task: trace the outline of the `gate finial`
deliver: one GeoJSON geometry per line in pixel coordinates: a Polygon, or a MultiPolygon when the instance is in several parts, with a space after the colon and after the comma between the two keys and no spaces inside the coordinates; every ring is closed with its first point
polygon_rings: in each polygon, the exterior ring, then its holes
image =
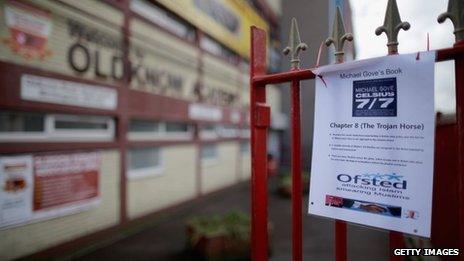
{"type": "Polygon", "coordinates": [[[343,19],[341,13],[340,8],[337,6],[335,18],[333,25],[332,37],[329,37],[325,42],[326,46],[331,46],[329,45],[333,44],[335,48],[335,51],[336,63],[340,63],[343,62],[344,51],[343,50],[344,44],[346,40],[351,41],[353,40],[353,35],[350,33],[345,33],[345,29],[343,19]]]}
{"type": "Polygon", "coordinates": [[[458,42],[464,40],[464,1],[462,0],[449,0],[448,5],[448,11],[442,14],[438,17],[438,23],[442,23],[448,18],[453,22],[454,28],[455,28],[454,33],[456,37],[456,42],[458,42]]]}
{"type": "Polygon", "coordinates": [[[383,31],[387,35],[388,41],[387,45],[389,54],[394,54],[398,53],[398,34],[401,28],[406,31],[410,29],[410,24],[407,22],[402,22],[400,16],[396,0],[389,0],[388,3],[384,23],[384,25],[379,27],[375,30],[376,35],[380,35],[383,31]]]}
{"type": "Polygon", "coordinates": [[[300,51],[303,51],[307,49],[307,45],[301,41],[298,28],[297,22],[295,18],[292,18],[291,31],[290,29],[289,41],[288,46],[282,52],[286,55],[290,54],[291,60],[290,59],[292,69],[296,69],[299,68],[300,59],[299,58],[300,51]]]}

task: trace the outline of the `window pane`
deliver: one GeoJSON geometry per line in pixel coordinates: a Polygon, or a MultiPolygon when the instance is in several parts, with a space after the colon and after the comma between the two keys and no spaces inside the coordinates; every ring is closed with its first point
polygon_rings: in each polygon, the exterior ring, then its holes
{"type": "Polygon", "coordinates": [[[149,2],[145,0],[132,0],[131,3],[130,8],[135,12],[156,24],[157,24],[175,34],[188,40],[193,41],[195,37],[195,32],[192,26],[182,21],[170,13],[149,2]]]}
{"type": "Polygon", "coordinates": [[[44,115],[30,113],[12,112],[8,112],[0,111],[0,132],[40,132],[44,131],[44,115]]]}
{"type": "Polygon", "coordinates": [[[200,47],[209,52],[222,57],[229,60],[230,62],[234,62],[238,59],[238,55],[237,55],[232,51],[215,40],[205,35],[200,39],[200,47]]]}
{"type": "Polygon", "coordinates": [[[248,142],[242,142],[240,145],[240,152],[243,154],[249,153],[250,149],[250,143],[248,142]]]}
{"type": "Polygon", "coordinates": [[[55,120],[55,129],[75,129],[96,130],[104,130],[108,128],[108,124],[106,122],[102,121],[93,121],[89,120],[87,121],[82,119],[68,120],[62,119],[59,119],[55,120]]]}
{"type": "Polygon", "coordinates": [[[217,126],[213,125],[203,125],[201,128],[201,130],[206,131],[215,131],[215,127],[217,126]]]}
{"type": "Polygon", "coordinates": [[[133,120],[130,123],[130,131],[133,132],[158,132],[159,130],[159,123],[153,121],[133,120]]]}
{"type": "Polygon", "coordinates": [[[167,132],[187,132],[188,130],[188,124],[182,123],[175,123],[169,122],[167,123],[166,124],[166,128],[167,132]]]}
{"type": "Polygon", "coordinates": [[[235,137],[237,134],[238,130],[235,126],[231,125],[222,125],[219,132],[220,136],[227,137],[235,137]]]}
{"type": "Polygon", "coordinates": [[[135,149],[131,149],[129,152],[128,158],[129,162],[129,169],[131,170],[158,167],[160,164],[160,152],[159,148],[137,148],[135,149]]]}
{"type": "Polygon", "coordinates": [[[218,156],[217,147],[217,146],[213,144],[214,145],[205,145],[202,147],[201,154],[201,158],[204,159],[213,159],[217,157],[218,156]]]}

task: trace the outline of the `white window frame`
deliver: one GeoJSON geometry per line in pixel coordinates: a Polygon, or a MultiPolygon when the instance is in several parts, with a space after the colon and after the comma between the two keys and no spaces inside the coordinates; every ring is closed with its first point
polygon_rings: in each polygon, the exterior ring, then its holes
{"type": "MultiPolygon", "coordinates": [[[[154,148],[158,150],[159,159],[159,163],[157,166],[153,166],[139,169],[135,169],[131,170],[129,164],[129,162],[127,166],[126,173],[127,178],[131,180],[143,179],[148,178],[152,178],[156,177],[163,176],[165,172],[164,163],[163,151],[162,147],[151,147],[149,148],[154,148]]],[[[128,149],[126,157],[128,158],[129,152],[130,154],[131,149],[128,149]]]]}
{"type": "Polygon", "coordinates": [[[43,114],[44,120],[44,131],[36,132],[0,132],[0,142],[32,142],[36,141],[47,142],[71,142],[94,141],[112,141],[115,136],[115,125],[114,118],[105,116],[68,115],[62,114],[43,114]],[[80,119],[88,121],[89,120],[107,124],[108,128],[104,130],[74,129],[70,130],[58,130],[54,128],[56,119],[80,119]]]}
{"type": "Polygon", "coordinates": [[[114,121],[111,117],[92,116],[70,115],[66,115],[50,114],[52,115],[47,115],[45,124],[47,132],[47,134],[55,140],[70,141],[109,141],[113,140],[115,132],[115,126],[114,121]],[[89,121],[97,123],[102,123],[107,124],[108,128],[104,130],[80,129],[69,129],[71,130],[57,129],[55,127],[55,123],[60,120],[76,120],[89,121]]]}
{"type": "Polygon", "coordinates": [[[156,131],[139,131],[141,132],[129,131],[127,134],[128,139],[131,141],[144,141],[148,140],[152,141],[161,140],[189,140],[193,139],[193,126],[187,123],[183,123],[188,125],[187,131],[169,132],[167,130],[167,126],[166,122],[157,122],[159,125],[159,129],[156,131]]]}

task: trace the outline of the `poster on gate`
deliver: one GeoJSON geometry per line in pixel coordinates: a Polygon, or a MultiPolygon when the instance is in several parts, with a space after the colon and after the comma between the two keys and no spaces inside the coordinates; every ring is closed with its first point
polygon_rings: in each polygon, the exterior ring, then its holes
{"type": "Polygon", "coordinates": [[[434,107],[434,74],[435,52],[425,53],[390,56],[321,67],[313,72],[318,75],[316,85],[314,129],[309,205],[310,214],[426,237],[430,237],[432,200],[435,120],[434,107]]]}
{"type": "Polygon", "coordinates": [[[10,156],[0,157],[0,180],[1,184],[0,197],[0,228],[8,227],[56,217],[83,211],[95,206],[100,202],[100,179],[101,157],[100,152],[79,152],[76,153],[10,156]]]}

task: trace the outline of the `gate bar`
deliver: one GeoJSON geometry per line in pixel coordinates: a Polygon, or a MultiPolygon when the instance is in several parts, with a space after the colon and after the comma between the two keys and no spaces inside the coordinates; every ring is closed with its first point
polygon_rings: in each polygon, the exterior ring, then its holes
{"type": "MultiPolygon", "coordinates": [[[[291,124],[292,128],[291,133],[291,142],[292,146],[291,155],[291,164],[292,186],[291,200],[292,206],[292,261],[302,261],[302,201],[301,158],[301,121],[300,116],[301,112],[300,99],[300,81],[295,79],[291,80],[291,109],[291,124]]],[[[288,46],[283,51],[284,55],[290,55],[291,71],[299,71],[299,67],[300,61],[299,56],[300,52],[307,49],[307,45],[301,42],[297,23],[295,17],[292,20],[288,46]]]]}
{"type": "Polygon", "coordinates": [[[266,95],[265,84],[261,83],[257,83],[252,80],[256,75],[264,75],[267,69],[266,62],[266,32],[253,26],[251,28],[251,36],[252,45],[251,49],[250,72],[251,100],[250,104],[251,152],[252,158],[251,162],[252,166],[252,222],[251,227],[252,233],[251,237],[252,249],[252,261],[266,261],[268,258],[268,224],[267,171],[267,130],[270,121],[269,108],[264,105],[266,101],[266,95]]]}
{"type": "MultiPolygon", "coordinates": [[[[353,41],[353,35],[350,33],[346,33],[343,19],[340,8],[341,7],[337,6],[333,24],[332,36],[326,39],[325,44],[328,48],[329,46],[334,45],[335,64],[340,64],[344,62],[344,45],[346,41],[353,41]]],[[[347,261],[347,225],[345,221],[339,220],[335,220],[335,261],[347,261]]]]}
{"type": "MultiPolygon", "coordinates": [[[[464,249],[464,155],[461,153],[464,153],[464,55],[459,55],[455,60],[455,73],[456,109],[457,130],[458,134],[458,194],[459,210],[458,214],[460,222],[459,223],[459,246],[462,252],[464,249]]],[[[456,46],[464,47],[464,41],[460,42],[456,43],[455,47],[456,46]]],[[[464,255],[461,255],[459,259],[464,260],[464,255]]]]}
{"type": "Polygon", "coordinates": [[[263,75],[257,76],[252,79],[252,81],[258,84],[274,84],[285,83],[290,82],[294,80],[299,80],[297,81],[313,79],[317,76],[313,73],[313,69],[300,69],[298,70],[297,70],[285,72],[273,74],[263,75]]]}
{"type": "MultiPolygon", "coordinates": [[[[459,226],[458,230],[459,236],[459,243],[458,247],[462,250],[464,250],[464,173],[464,156],[461,154],[464,153],[464,56],[461,51],[461,55],[457,56],[455,60],[455,82],[456,104],[456,110],[458,142],[458,162],[457,171],[458,179],[457,177],[458,187],[458,214],[459,226]]],[[[451,20],[454,26],[455,42],[454,49],[460,49],[464,48],[464,14],[463,10],[464,6],[464,1],[460,0],[449,0],[447,11],[438,16],[437,22],[442,23],[447,19],[451,20]]],[[[460,255],[460,260],[464,260],[464,255],[460,255]]]]}
{"type": "MultiPolygon", "coordinates": [[[[291,71],[272,74],[266,74],[251,76],[251,82],[257,84],[277,84],[289,82],[293,80],[297,80],[301,81],[314,79],[316,76],[313,72],[314,69],[301,69],[297,71],[291,71]]],[[[436,61],[439,62],[457,59],[460,55],[464,55],[464,43],[451,48],[446,48],[437,50],[436,61]]]]}
{"type": "MultiPolygon", "coordinates": [[[[384,24],[376,29],[375,34],[378,36],[385,32],[388,42],[387,41],[388,55],[398,55],[398,35],[401,29],[405,31],[409,30],[411,26],[408,22],[402,21],[399,12],[396,0],[389,0],[387,6],[385,15],[384,24]]],[[[391,261],[404,260],[404,257],[400,256],[394,256],[393,253],[395,248],[404,248],[404,242],[403,233],[394,231],[389,231],[389,245],[390,251],[389,253],[391,261]]]]}
{"type": "Polygon", "coordinates": [[[292,187],[292,251],[293,261],[302,261],[302,196],[301,153],[301,122],[300,115],[301,111],[300,100],[300,83],[297,79],[291,82],[291,120],[292,124],[291,139],[292,148],[291,157],[292,187]]]}

